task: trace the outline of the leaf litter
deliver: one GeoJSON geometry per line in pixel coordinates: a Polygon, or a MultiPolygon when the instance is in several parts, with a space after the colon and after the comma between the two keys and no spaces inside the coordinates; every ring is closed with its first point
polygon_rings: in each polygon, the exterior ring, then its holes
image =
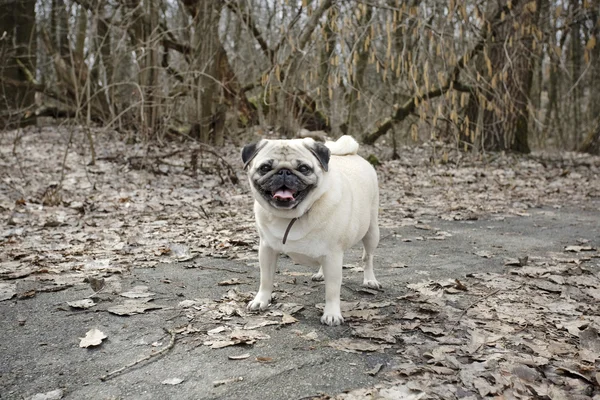
{"type": "MultiPolygon", "coordinates": [[[[24,293],[36,293],[41,278],[60,289],[86,281],[98,295],[119,294],[127,300],[107,310],[118,315],[131,315],[157,308],[147,287],[122,291],[117,281],[130,270],[201,257],[231,258],[256,263],[258,242],[251,208],[252,200],[244,178],[218,175],[223,161],[206,158],[202,179],[180,167],[165,166],[158,171],[150,164],[134,163],[122,154],[155,157],[151,150],[126,144],[102,131],[94,132],[104,153],[93,165],[87,165],[87,154],[79,150],[68,154],[60,202],[50,206],[42,196],[61,168],[59,143],[66,144],[65,130],[44,128],[42,135],[27,133],[21,136],[16,155],[21,163],[13,163],[10,146],[0,146],[0,169],[4,171],[0,183],[0,210],[9,224],[0,231],[0,301],[13,299],[18,292],[13,281],[26,281],[36,285],[24,293]]],[[[407,285],[408,293],[392,301],[374,302],[364,301],[344,302],[342,311],[350,327],[348,336],[328,341],[315,331],[289,330],[299,338],[346,352],[396,354],[390,363],[368,370],[383,382],[375,387],[354,390],[334,398],[441,398],[479,396],[566,398],[598,392],[598,332],[600,328],[598,251],[585,239],[552,256],[523,257],[507,260],[508,273],[474,274],[460,280],[426,281],[407,285]]],[[[397,230],[400,225],[421,232],[403,240],[443,240],[453,235],[435,228],[435,217],[451,221],[473,221],[490,215],[492,219],[527,218],[529,207],[575,205],[600,197],[600,159],[575,153],[558,159],[548,155],[527,158],[504,154],[485,161],[459,152],[450,157],[456,165],[431,163],[432,147],[422,146],[407,151],[403,161],[385,161],[378,169],[381,185],[381,226],[397,230]]],[[[279,301],[258,317],[244,308],[253,294],[235,289],[246,282],[234,277],[220,283],[229,289],[221,299],[182,300],[178,307],[191,322],[173,331],[166,351],[173,347],[175,335],[193,336],[212,349],[233,346],[250,346],[271,336],[263,331],[299,322],[294,316],[304,305],[280,301],[290,294],[278,290],[279,301]],[[211,330],[195,324],[199,321],[213,323],[211,330]]],[[[224,161],[237,166],[238,148],[223,147],[224,161]]],[[[281,273],[300,280],[312,274],[285,271],[281,273]]],[[[213,382],[215,386],[241,381],[243,376],[213,382]]],[[[494,251],[477,250],[482,259],[494,258],[494,251]]],[[[181,154],[186,154],[183,144],[169,143],[181,154]]],[[[126,367],[103,376],[103,380],[123,371],[126,367]]],[[[350,273],[360,272],[361,266],[352,266],[350,273]]],[[[407,268],[399,261],[390,268],[407,268]]],[[[386,295],[375,291],[368,296],[382,297],[386,295]]],[[[72,307],[91,303],[81,301],[72,307]]]]}
{"type": "Polygon", "coordinates": [[[107,338],[106,334],[95,328],[93,328],[87,332],[85,338],[80,338],[80,342],[79,346],[83,348],[99,346],[103,340],[107,338]]]}

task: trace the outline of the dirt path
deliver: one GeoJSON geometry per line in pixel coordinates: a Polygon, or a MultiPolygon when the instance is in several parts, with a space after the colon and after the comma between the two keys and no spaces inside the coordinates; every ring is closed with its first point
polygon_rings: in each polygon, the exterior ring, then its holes
{"type": "Polygon", "coordinates": [[[89,283],[79,283],[58,292],[44,292],[45,282],[35,279],[18,281],[16,297],[0,302],[0,357],[0,399],[20,399],[55,390],[66,399],[251,399],[350,398],[365,398],[367,392],[386,398],[472,398],[500,395],[516,398],[600,398],[600,307],[600,214],[598,202],[589,202],[587,207],[531,208],[523,215],[498,214],[471,221],[451,221],[421,215],[418,222],[398,219],[396,227],[384,227],[375,270],[386,290],[379,292],[362,291],[358,247],[347,254],[343,291],[345,325],[331,328],[320,324],[318,304],[324,302],[323,284],[309,281],[312,270],[281,259],[276,303],[268,314],[247,314],[244,307],[250,293],[258,288],[256,261],[203,258],[133,270],[105,279],[103,291],[95,295],[89,283]],[[80,339],[93,327],[108,336],[98,347],[79,348],[80,339]],[[127,300],[138,311],[149,305],[162,307],[135,315],[114,315],[127,300]],[[100,377],[166,348],[164,353],[102,381],[100,377]],[[87,310],[71,308],[66,302],[92,298],[96,304],[87,310]]]}

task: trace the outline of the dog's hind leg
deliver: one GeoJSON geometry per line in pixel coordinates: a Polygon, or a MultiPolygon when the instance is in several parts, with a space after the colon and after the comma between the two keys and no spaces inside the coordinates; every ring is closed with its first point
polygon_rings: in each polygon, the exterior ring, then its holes
{"type": "Polygon", "coordinates": [[[323,267],[321,266],[318,272],[312,275],[311,278],[312,281],[322,281],[324,280],[323,267]]]}
{"type": "Polygon", "coordinates": [[[323,261],[323,271],[325,275],[325,306],[323,315],[320,320],[324,324],[332,326],[339,325],[344,322],[341,312],[340,301],[340,297],[342,277],[343,251],[338,251],[326,256],[323,261]]]}
{"type": "Polygon", "coordinates": [[[370,224],[367,232],[362,240],[364,248],[362,259],[365,263],[364,270],[364,275],[363,286],[374,289],[380,289],[381,285],[377,280],[374,274],[374,268],[373,264],[374,252],[378,245],[380,237],[378,222],[377,209],[375,209],[372,213],[370,224]]]}

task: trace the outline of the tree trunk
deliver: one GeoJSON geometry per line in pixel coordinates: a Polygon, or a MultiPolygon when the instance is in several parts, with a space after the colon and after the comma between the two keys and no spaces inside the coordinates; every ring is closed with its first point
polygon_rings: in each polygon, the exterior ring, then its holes
{"type": "MultiPolygon", "coordinates": [[[[364,116],[360,114],[359,107],[361,103],[361,92],[364,88],[365,74],[368,65],[369,51],[365,46],[366,35],[363,35],[356,49],[358,53],[357,57],[355,58],[356,62],[353,66],[353,70],[351,76],[352,81],[348,95],[348,115],[346,124],[346,128],[351,132],[362,132],[363,128],[360,121],[364,121],[364,116]]],[[[365,13],[360,17],[359,26],[363,29],[367,29],[371,21],[373,13],[373,7],[368,6],[365,13]]],[[[363,98],[366,95],[362,94],[363,98]]]]}
{"type": "Polygon", "coordinates": [[[52,0],[51,5],[51,16],[50,33],[54,47],[57,49],[62,56],[68,56],[70,47],[68,33],[69,35],[69,16],[65,5],[64,0],[52,0]]]}
{"type": "Polygon", "coordinates": [[[469,130],[465,136],[467,141],[476,144],[474,121],[481,121],[484,125],[478,128],[482,131],[481,145],[484,149],[493,151],[508,150],[524,153],[530,153],[528,141],[529,119],[529,99],[532,83],[534,62],[532,55],[534,35],[532,27],[537,24],[539,16],[540,0],[534,2],[512,1],[512,17],[507,16],[503,22],[491,20],[492,30],[489,40],[485,43],[483,59],[479,62],[478,71],[480,81],[469,101],[466,114],[470,125],[469,130]]]}
{"type": "Polygon", "coordinates": [[[159,58],[158,54],[159,38],[157,37],[159,21],[159,7],[156,0],[146,0],[146,12],[150,17],[149,23],[143,25],[144,29],[144,40],[146,48],[143,65],[144,70],[142,71],[145,93],[145,103],[144,112],[146,116],[145,122],[146,128],[151,135],[156,137],[160,128],[159,125],[159,96],[157,92],[160,90],[158,82],[159,58]]]}
{"type": "MultiPolygon", "coordinates": [[[[600,115],[600,68],[597,68],[600,64],[600,0],[594,0],[593,5],[594,9],[593,14],[595,17],[596,23],[591,33],[588,43],[592,42],[595,38],[595,44],[592,49],[588,49],[589,53],[589,62],[591,66],[597,66],[591,69],[590,88],[589,95],[590,97],[588,110],[589,112],[587,120],[590,121],[597,121],[600,123],[597,119],[600,115]]],[[[600,131],[599,127],[596,132],[600,131]]]]}
{"type": "Polygon", "coordinates": [[[571,67],[571,87],[572,85],[570,104],[572,110],[572,114],[570,119],[572,122],[570,132],[572,136],[574,145],[569,150],[577,149],[581,144],[582,139],[581,130],[581,119],[582,88],[580,80],[582,71],[583,51],[581,40],[581,24],[578,20],[578,16],[580,12],[579,0],[571,0],[571,14],[574,21],[571,31],[570,49],[571,67]]]}
{"type": "Polygon", "coordinates": [[[584,152],[595,155],[600,155],[600,119],[598,119],[596,123],[596,128],[590,132],[590,133],[583,143],[579,150],[579,151],[584,152]]]}
{"type": "Polygon", "coordinates": [[[204,143],[214,142],[216,137],[221,137],[222,132],[215,132],[215,127],[222,129],[225,125],[214,119],[224,117],[223,113],[217,112],[216,104],[221,102],[218,98],[220,86],[219,71],[220,57],[226,57],[225,52],[219,41],[218,26],[220,18],[220,6],[209,0],[185,0],[184,3],[192,17],[194,22],[194,34],[192,40],[192,60],[191,64],[196,72],[193,83],[195,91],[195,110],[193,120],[192,136],[204,143]]]}
{"type": "Polygon", "coordinates": [[[109,26],[104,18],[106,13],[104,9],[105,5],[101,5],[98,12],[101,16],[96,19],[96,48],[99,50],[100,59],[97,64],[101,72],[103,66],[103,73],[100,73],[99,82],[102,82],[102,86],[105,92],[101,94],[101,97],[106,98],[110,114],[111,120],[114,119],[116,112],[116,105],[118,102],[115,98],[114,94],[115,92],[113,85],[114,79],[114,67],[113,63],[111,34],[109,26]]]}
{"type": "Polygon", "coordinates": [[[0,75],[3,94],[0,99],[0,125],[0,130],[22,126],[35,123],[35,115],[27,110],[34,106],[35,98],[35,92],[32,86],[35,80],[36,64],[36,47],[35,0],[1,0],[0,5],[0,32],[5,32],[7,36],[0,43],[0,55],[3,61],[3,66],[0,66],[0,75]]]}

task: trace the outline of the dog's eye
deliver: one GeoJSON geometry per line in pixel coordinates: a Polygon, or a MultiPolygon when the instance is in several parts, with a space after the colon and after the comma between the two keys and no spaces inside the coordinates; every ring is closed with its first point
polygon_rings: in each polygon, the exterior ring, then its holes
{"type": "Polygon", "coordinates": [[[265,173],[269,172],[271,170],[271,166],[269,164],[265,164],[263,165],[259,168],[260,172],[265,173]]]}
{"type": "Polygon", "coordinates": [[[304,174],[305,174],[311,171],[310,167],[309,167],[306,165],[301,165],[298,169],[298,171],[304,174]]]}

